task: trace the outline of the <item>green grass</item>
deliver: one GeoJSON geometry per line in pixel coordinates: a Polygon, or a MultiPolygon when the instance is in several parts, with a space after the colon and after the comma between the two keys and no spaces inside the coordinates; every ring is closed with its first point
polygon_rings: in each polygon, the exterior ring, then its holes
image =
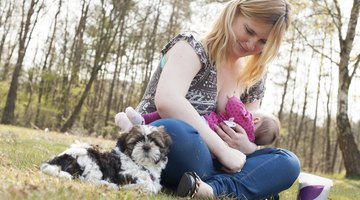
{"type": "MultiPolygon", "coordinates": [[[[46,175],[40,172],[39,167],[42,162],[61,152],[77,140],[99,145],[105,149],[111,149],[115,144],[116,141],[91,137],[85,137],[78,135],[67,135],[55,132],[48,132],[11,126],[0,125],[0,199],[84,199],[178,199],[170,194],[162,192],[157,195],[150,195],[139,192],[141,191],[121,190],[114,190],[103,187],[97,186],[78,180],[69,181],[46,175]]],[[[355,180],[345,179],[342,174],[330,176],[320,175],[334,180],[334,185],[330,191],[329,199],[337,200],[360,199],[360,180],[355,180]]],[[[285,191],[280,194],[281,199],[296,199],[298,188],[297,181],[291,188],[285,191]]]]}

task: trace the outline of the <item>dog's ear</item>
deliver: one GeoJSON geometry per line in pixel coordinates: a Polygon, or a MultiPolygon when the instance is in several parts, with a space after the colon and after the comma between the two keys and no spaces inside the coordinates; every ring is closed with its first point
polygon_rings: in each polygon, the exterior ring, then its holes
{"type": "Polygon", "coordinates": [[[163,132],[162,133],[162,138],[163,136],[165,146],[169,148],[172,143],[172,140],[170,136],[166,131],[165,127],[164,126],[160,126],[158,127],[159,131],[163,132]]]}
{"type": "Polygon", "coordinates": [[[125,150],[127,138],[129,134],[129,132],[125,132],[121,134],[118,138],[116,146],[117,147],[119,148],[121,152],[123,152],[124,148],[125,150]]]}

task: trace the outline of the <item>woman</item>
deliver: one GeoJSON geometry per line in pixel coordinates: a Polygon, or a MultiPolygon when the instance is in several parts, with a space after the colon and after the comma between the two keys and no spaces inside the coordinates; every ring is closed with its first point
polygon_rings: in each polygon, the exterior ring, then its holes
{"type": "Polygon", "coordinates": [[[180,34],[168,43],[162,51],[163,55],[159,66],[152,78],[144,95],[137,109],[141,113],[147,113],[157,111],[163,119],[151,123],[156,126],[164,125],[174,141],[170,149],[168,165],[162,174],[162,184],[168,187],[176,188],[179,196],[195,196],[199,197],[224,195],[231,196],[241,199],[258,199],[278,194],[282,190],[289,188],[296,179],[299,173],[299,161],[293,153],[285,150],[274,148],[269,148],[258,150],[256,145],[250,142],[244,130],[238,125],[233,129],[223,124],[216,127],[216,134],[199,116],[212,111],[223,112],[228,96],[239,96],[249,110],[255,110],[259,108],[264,91],[264,77],[267,65],[277,54],[282,38],[290,23],[290,6],[286,0],[231,0],[226,6],[215,23],[211,31],[201,40],[197,40],[193,34],[189,33],[180,34]],[[245,165],[241,152],[247,153],[247,160],[245,165]],[[212,160],[210,152],[214,153],[217,160],[212,160]]]}

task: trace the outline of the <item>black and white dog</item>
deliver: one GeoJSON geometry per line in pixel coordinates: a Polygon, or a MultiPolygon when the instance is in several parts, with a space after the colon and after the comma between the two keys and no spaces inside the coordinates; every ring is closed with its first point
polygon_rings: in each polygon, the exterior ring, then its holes
{"type": "Polygon", "coordinates": [[[167,164],[167,156],[171,142],[171,138],[165,131],[164,127],[157,127],[145,125],[136,125],[129,131],[121,134],[114,149],[110,152],[102,152],[98,147],[84,143],[76,143],[71,145],[70,148],[41,165],[41,171],[49,175],[61,177],[69,179],[78,178],[95,184],[108,186],[114,188],[124,188],[139,189],[145,192],[157,193],[161,190],[160,179],[161,172],[167,164]]]}

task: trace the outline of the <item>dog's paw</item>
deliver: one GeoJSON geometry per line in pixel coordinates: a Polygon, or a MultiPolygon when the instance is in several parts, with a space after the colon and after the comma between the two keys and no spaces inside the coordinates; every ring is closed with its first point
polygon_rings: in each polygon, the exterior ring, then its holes
{"type": "Polygon", "coordinates": [[[42,172],[51,176],[54,176],[69,180],[70,180],[74,177],[72,175],[67,172],[63,171],[62,172],[60,167],[56,165],[52,165],[48,163],[43,163],[40,168],[40,169],[42,172]]]}
{"type": "Polygon", "coordinates": [[[73,176],[67,172],[63,171],[60,171],[58,177],[62,178],[63,179],[69,180],[73,179],[73,176]]]}
{"type": "Polygon", "coordinates": [[[55,165],[51,165],[47,163],[43,163],[40,168],[41,171],[46,174],[53,176],[58,176],[61,170],[60,167],[59,167],[55,165]]]}

